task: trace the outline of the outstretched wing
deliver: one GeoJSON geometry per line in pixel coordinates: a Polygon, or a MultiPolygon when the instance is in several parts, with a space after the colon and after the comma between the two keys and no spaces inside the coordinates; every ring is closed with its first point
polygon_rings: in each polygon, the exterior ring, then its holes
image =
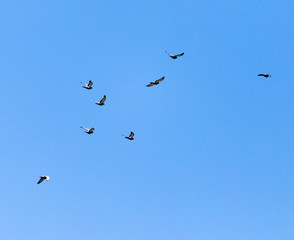
{"type": "Polygon", "coordinates": [[[39,184],[44,181],[45,177],[41,177],[37,184],[39,184]]]}
{"type": "Polygon", "coordinates": [[[171,54],[166,51],[165,51],[170,57],[174,57],[175,56],[171,54]]]}
{"type": "Polygon", "coordinates": [[[265,76],[265,74],[258,74],[258,76],[265,76]]]}
{"type": "Polygon", "coordinates": [[[88,131],[91,133],[93,133],[94,129],[95,128],[92,128],[88,131]]]}
{"type": "Polygon", "coordinates": [[[154,82],[149,82],[151,83],[145,86],[150,87],[154,85],[154,82]]]}
{"type": "Polygon", "coordinates": [[[89,87],[90,87],[94,84],[93,83],[90,79],[88,86],[89,87]]]}
{"type": "Polygon", "coordinates": [[[129,136],[131,139],[134,135],[134,133],[132,131],[129,136]]]}
{"type": "Polygon", "coordinates": [[[106,95],[103,95],[105,96],[101,99],[100,104],[104,103],[106,99],[106,95]]]}
{"type": "Polygon", "coordinates": [[[165,77],[163,77],[155,81],[155,83],[158,83],[164,80],[165,77]]]}
{"type": "Polygon", "coordinates": [[[81,128],[87,131],[88,131],[90,130],[86,128],[81,126],[81,128]]]}
{"type": "Polygon", "coordinates": [[[175,55],[175,57],[179,57],[184,55],[184,53],[179,54],[175,55]]]}

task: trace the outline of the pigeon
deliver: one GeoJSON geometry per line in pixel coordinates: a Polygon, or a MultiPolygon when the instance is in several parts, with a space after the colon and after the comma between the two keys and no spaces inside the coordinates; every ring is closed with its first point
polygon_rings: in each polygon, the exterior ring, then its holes
{"type": "Polygon", "coordinates": [[[130,140],[134,140],[133,135],[134,137],[134,133],[132,131],[129,136],[125,136],[125,138],[130,140]]]}
{"type": "Polygon", "coordinates": [[[163,77],[159,79],[154,82],[149,82],[151,83],[145,86],[150,87],[154,85],[158,85],[159,83],[159,82],[163,81],[165,77],[163,77]]]}
{"type": "Polygon", "coordinates": [[[85,131],[85,133],[90,134],[92,134],[94,132],[94,128],[88,129],[84,127],[81,126],[81,129],[82,127],[85,131]]]}
{"type": "Polygon", "coordinates": [[[258,74],[258,76],[262,76],[266,78],[271,77],[271,75],[267,74],[258,74]]]}
{"type": "Polygon", "coordinates": [[[171,54],[166,51],[165,51],[171,58],[176,59],[179,57],[184,55],[184,52],[180,54],[174,55],[171,54]]]}
{"type": "Polygon", "coordinates": [[[93,82],[90,80],[88,84],[87,84],[80,82],[84,85],[83,88],[89,89],[88,90],[92,89],[93,82]]]}
{"type": "Polygon", "coordinates": [[[106,99],[106,95],[104,95],[104,97],[99,101],[101,102],[96,102],[94,103],[100,106],[103,106],[106,99]]]}
{"type": "Polygon", "coordinates": [[[45,180],[48,182],[50,178],[49,176],[41,176],[37,184],[39,184],[43,182],[45,180]]]}

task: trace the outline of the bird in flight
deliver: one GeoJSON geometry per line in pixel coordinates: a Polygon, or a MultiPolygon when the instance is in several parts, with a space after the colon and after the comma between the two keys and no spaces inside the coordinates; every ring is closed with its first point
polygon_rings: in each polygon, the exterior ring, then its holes
{"type": "Polygon", "coordinates": [[[94,103],[100,106],[103,106],[106,99],[106,95],[104,95],[104,97],[99,101],[101,102],[96,102],[94,103]]]}
{"type": "Polygon", "coordinates": [[[125,138],[130,140],[134,140],[133,136],[134,138],[134,133],[132,131],[129,136],[125,136],[125,138]]]}
{"type": "Polygon", "coordinates": [[[266,78],[271,77],[271,75],[267,74],[258,74],[258,76],[262,76],[266,78]]]}
{"type": "Polygon", "coordinates": [[[50,178],[49,176],[41,176],[37,184],[39,184],[43,182],[45,180],[48,182],[50,178]]]}
{"type": "Polygon", "coordinates": [[[171,54],[166,51],[165,51],[171,58],[176,59],[179,57],[184,55],[184,52],[180,54],[174,55],[171,54]]]}
{"type": "Polygon", "coordinates": [[[165,77],[163,77],[153,82],[149,82],[151,83],[145,86],[150,87],[154,85],[158,85],[161,81],[163,81],[165,77]]]}
{"type": "Polygon", "coordinates": [[[88,84],[81,82],[84,86],[82,87],[87,89],[89,90],[92,89],[93,82],[90,80],[88,84]]]}
{"type": "Polygon", "coordinates": [[[88,129],[84,127],[81,126],[81,128],[85,130],[85,133],[90,134],[92,134],[94,132],[94,128],[88,129]]]}

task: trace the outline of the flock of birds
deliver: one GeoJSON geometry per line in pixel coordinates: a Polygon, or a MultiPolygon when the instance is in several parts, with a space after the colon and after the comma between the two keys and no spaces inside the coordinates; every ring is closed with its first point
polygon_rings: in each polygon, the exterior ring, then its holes
{"type": "MultiPolygon", "coordinates": [[[[156,85],[157,85],[162,81],[163,81],[165,77],[163,75],[163,77],[153,82],[151,82],[145,87],[150,87],[156,85]]],[[[92,89],[93,84],[94,83],[90,80],[88,84],[80,82],[85,86],[82,87],[88,90],[92,89]]],[[[99,102],[95,101],[95,105],[96,104],[100,106],[106,105],[104,103],[106,100],[106,95],[104,95],[102,99],[99,102]]],[[[49,176],[40,176],[40,178],[38,182],[36,183],[38,184],[42,183],[45,179],[48,182],[50,178],[49,176]]],[[[176,59],[179,57],[184,55],[184,52],[180,54],[174,55],[171,54],[166,51],[166,52],[172,59],[176,59]]],[[[80,127],[85,130],[85,133],[90,134],[94,133],[94,128],[89,129],[82,126],[80,127]]],[[[130,140],[134,140],[134,132],[131,132],[129,136],[122,135],[127,139],[130,140]]],[[[269,74],[259,74],[256,76],[261,76],[267,78],[272,76],[269,74]]]]}

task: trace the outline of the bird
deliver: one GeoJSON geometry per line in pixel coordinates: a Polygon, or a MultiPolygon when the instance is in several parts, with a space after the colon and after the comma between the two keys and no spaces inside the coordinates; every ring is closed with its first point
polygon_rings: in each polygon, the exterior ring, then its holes
{"type": "Polygon", "coordinates": [[[262,76],[266,78],[271,77],[271,75],[267,74],[258,74],[258,76],[262,76]]]}
{"type": "Polygon", "coordinates": [[[103,106],[106,99],[106,95],[104,95],[104,97],[99,101],[101,102],[96,102],[94,103],[100,106],[103,106]]]}
{"type": "Polygon", "coordinates": [[[163,77],[153,82],[149,82],[151,83],[145,86],[150,87],[154,85],[158,85],[159,83],[160,82],[164,80],[165,76],[163,76],[163,77]]]}
{"type": "Polygon", "coordinates": [[[81,82],[84,86],[82,87],[87,89],[89,90],[92,89],[93,82],[90,80],[88,84],[81,82]]]}
{"type": "MultiPolygon", "coordinates": [[[[133,135],[134,137],[134,133],[132,131],[129,136],[125,136],[126,139],[130,140],[134,140],[133,135]]],[[[123,134],[123,136],[124,136],[124,135],[123,134]]]]}
{"type": "Polygon", "coordinates": [[[165,51],[171,58],[176,59],[179,57],[184,55],[184,52],[180,54],[174,55],[171,54],[166,51],[165,51]]]}
{"type": "Polygon", "coordinates": [[[40,176],[40,178],[37,184],[39,184],[43,182],[45,180],[48,182],[50,178],[49,176],[40,176]]]}
{"type": "Polygon", "coordinates": [[[90,134],[92,134],[94,132],[94,128],[88,129],[84,127],[81,126],[81,128],[85,130],[85,133],[90,134]]]}

